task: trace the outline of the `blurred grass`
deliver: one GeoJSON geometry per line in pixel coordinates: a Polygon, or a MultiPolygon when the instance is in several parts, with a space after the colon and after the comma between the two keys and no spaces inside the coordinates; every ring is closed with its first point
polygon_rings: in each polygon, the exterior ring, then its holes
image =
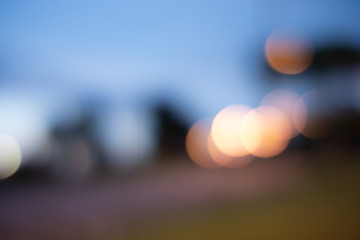
{"type": "Polygon", "coordinates": [[[295,188],[290,192],[265,198],[242,201],[225,202],[212,206],[205,206],[183,212],[171,217],[161,217],[151,220],[144,221],[130,227],[126,233],[126,239],[188,239],[298,239],[360,239],[360,224],[359,220],[360,214],[360,180],[359,167],[350,170],[333,172],[326,172],[313,174],[299,187],[295,188]]]}

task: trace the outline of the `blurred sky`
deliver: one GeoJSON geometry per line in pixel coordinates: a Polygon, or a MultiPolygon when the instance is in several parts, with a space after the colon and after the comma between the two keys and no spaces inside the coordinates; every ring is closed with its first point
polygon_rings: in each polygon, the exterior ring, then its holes
{"type": "MultiPolygon", "coordinates": [[[[209,0],[157,1],[140,1],[134,0],[112,1],[69,0],[55,1],[0,1],[0,70],[1,84],[0,94],[6,92],[40,99],[46,106],[58,102],[66,102],[68,107],[74,104],[79,96],[96,96],[110,102],[121,102],[130,104],[136,104],[147,101],[158,94],[168,93],[173,102],[183,107],[193,122],[205,116],[212,116],[222,108],[230,104],[239,103],[255,106],[260,100],[273,86],[269,85],[260,73],[264,42],[270,33],[281,26],[297,30],[308,36],[316,46],[325,44],[331,40],[342,41],[356,45],[360,42],[359,19],[360,2],[356,1],[324,1],[304,0],[298,1],[272,0],[231,0],[213,1],[209,0]]],[[[312,87],[300,82],[287,83],[287,87],[303,92],[312,87]]]]}

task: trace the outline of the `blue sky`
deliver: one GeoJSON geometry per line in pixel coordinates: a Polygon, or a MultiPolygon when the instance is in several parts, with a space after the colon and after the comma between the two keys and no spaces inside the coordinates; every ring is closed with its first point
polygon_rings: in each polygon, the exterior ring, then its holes
{"type": "MultiPolygon", "coordinates": [[[[115,102],[124,102],[131,103],[144,101],[159,92],[168,91],[173,94],[173,101],[183,105],[192,120],[213,115],[222,108],[230,104],[241,103],[255,106],[265,94],[272,88],[259,73],[259,63],[262,57],[263,45],[266,38],[273,30],[284,26],[296,29],[307,35],[316,44],[322,44],[331,38],[341,38],[354,43],[360,42],[359,19],[359,4],[355,1],[283,1],[250,0],[238,1],[233,0],[221,1],[90,1],[81,0],[43,1],[24,1],[1,1],[0,6],[0,51],[4,72],[0,76],[3,80],[2,89],[28,89],[37,94],[42,90],[57,93],[53,95],[44,94],[48,101],[55,101],[62,96],[72,97],[93,94],[115,102]]],[[[308,86],[301,83],[290,83],[282,87],[289,87],[303,92],[308,86]]]]}

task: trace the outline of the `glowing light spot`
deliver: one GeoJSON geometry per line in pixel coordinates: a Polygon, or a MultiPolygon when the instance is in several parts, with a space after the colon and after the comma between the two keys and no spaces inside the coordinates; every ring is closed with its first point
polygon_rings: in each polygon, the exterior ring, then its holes
{"type": "Polygon", "coordinates": [[[291,137],[291,124],[285,114],[281,111],[274,107],[266,106],[261,106],[256,109],[256,110],[260,115],[264,125],[264,129],[266,132],[266,134],[275,139],[280,140],[289,140],[291,137]]]}
{"type": "Polygon", "coordinates": [[[217,163],[216,164],[210,155],[208,148],[208,140],[210,132],[211,126],[211,119],[204,119],[197,122],[192,126],[188,132],[186,139],[186,149],[189,156],[195,163],[201,167],[210,169],[214,169],[220,167],[217,163]]]}
{"type": "Polygon", "coordinates": [[[15,173],[18,169],[20,165],[21,161],[21,153],[20,148],[16,140],[8,134],[0,133],[0,179],[3,179],[9,177],[15,173]]]}
{"type": "Polygon", "coordinates": [[[241,127],[243,133],[242,138],[243,144],[252,155],[259,157],[266,158],[275,156],[279,154],[287,147],[290,137],[291,130],[291,126],[286,117],[281,111],[273,107],[265,106],[260,106],[247,114],[244,118],[243,123],[241,127]]]}
{"type": "Polygon", "coordinates": [[[223,153],[229,156],[235,157],[239,157],[244,156],[250,154],[247,150],[243,145],[241,139],[241,125],[243,118],[251,109],[244,105],[230,105],[219,112],[214,119],[212,126],[211,131],[212,138],[216,147],[223,153]]]}
{"type": "Polygon", "coordinates": [[[260,104],[262,106],[271,106],[276,108],[282,111],[288,119],[291,125],[291,138],[296,136],[303,131],[307,120],[307,111],[305,103],[301,97],[295,92],[287,89],[278,89],[271,92],[264,97],[260,104]]]}
{"type": "Polygon", "coordinates": [[[227,155],[223,153],[218,149],[217,148],[212,139],[211,134],[209,134],[208,141],[208,150],[210,155],[214,161],[215,162],[219,165],[223,167],[232,168],[240,168],[248,165],[254,158],[253,156],[249,155],[248,155],[241,157],[232,157],[227,155]]]}
{"type": "Polygon", "coordinates": [[[288,145],[288,141],[283,141],[272,138],[268,135],[264,135],[260,146],[253,152],[251,153],[255,156],[263,158],[269,158],[278,155],[285,150],[288,145]]]}
{"type": "Polygon", "coordinates": [[[244,118],[241,127],[241,140],[244,147],[251,153],[255,152],[256,149],[258,149],[260,144],[261,144],[264,133],[264,125],[260,115],[255,110],[251,110],[244,118]]]}
{"type": "Polygon", "coordinates": [[[297,74],[302,72],[307,69],[310,65],[312,61],[313,57],[313,52],[312,47],[310,43],[307,39],[300,35],[288,32],[280,31],[274,31],[268,38],[265,45],[265,55],[268,62],[271,67],[275,70],[281,73],[286,74],[297,74]]]}

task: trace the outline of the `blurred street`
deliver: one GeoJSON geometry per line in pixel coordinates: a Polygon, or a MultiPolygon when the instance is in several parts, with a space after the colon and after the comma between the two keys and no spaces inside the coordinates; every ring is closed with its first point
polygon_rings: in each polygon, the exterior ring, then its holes
{"type": "Polygon", "coordinates": [[[191,164],[167,165],[123,178],[106,178],[83,182],[26,184],[19,184],[8,189],[1,189],[0,210],[1,214],[0,223],[0,234],[8,239],[72,239],[84,235],[84,239],[100,239],[115,229],[118,234],[126,233],[127,228],[134,225],[145,226],[147,221],[152,222],[154,218],[166,218],[182,212],[189,212],[198,208],[208,207],[229,201],[246,201],[290,190],[302,181],[305,173],[303,164],[298,157],[285,155],[274,159],[256,162],[247,168],[243,169],[207,171],[191,164]]]}

